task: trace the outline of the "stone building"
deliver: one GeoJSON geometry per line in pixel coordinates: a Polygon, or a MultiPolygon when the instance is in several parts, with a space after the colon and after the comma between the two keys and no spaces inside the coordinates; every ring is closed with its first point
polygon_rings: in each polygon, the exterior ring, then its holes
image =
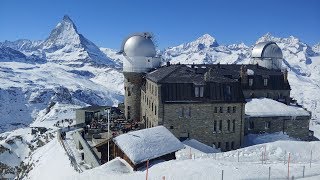
{"type": "MultiPolygon", "coordinates": [[[[129,71],[142,66],[134,63],[131,55],[130,63],[124,62],[125,88],[125,113],[131,115],[134,108],[135,112],[135,118],[144,123],[146,128],[162,125],[169,129],[176,137],[182,140],[188,138],[195,139],[210,146],[214,145],[224,151],[240,148],[243,144],[245,133],[260,133],[263,131],[248,131],[245,127],[249,118],[246,119],[245,105],[247,99],[258,98],[268,98],[289,106],[293,101],[290,97],[290,85],[287,77],[289,72],[281,67],[282,59],[282,50],[273,42],[263,42],[258,44],[253,48],[252,55],[252,64],[241,65],[233,64],[194,64],[190,65],[176,64],[171,66],[169,62],[164,66],[159,66],[158,59],[148,59],[149,56],[145,55],[145,62],[138,59],[137,62],[145,64],[137,77],[127,75],[129,71]],[[138,93],[134,97],[132,93],[138,93]],[[137,82],[133,86],[132,82],[137,82]]],[[[298,121],[293,123],[295,127],[302,123],[304,132],[308,131],[307,121],[309,122],[310,116],[303,116],[304,121],[298,121]]],[[[280,119],[279,122],[290,116],[278,117],[271,116],[268,118],[280,119]]],[[[126,49],[122,47],[122,53],[127,57],[131,53],[126,53],[126,49]]],[[[154,47],[149,41],[145,52],[149,52],[150,46],[154,47]]],[[[296,135],[304,139],[305,133],[296,133],[296,135]]],[[[256,128],[258,128],[260,123],[256,123],[256,128]]],[[[135,45],[129,49],[136,49],[135,45]]],[[[128,40],[123,43],[128,45],[128,40]]],[[[153,53],[151,57],[157,57],[153,53]]],[[[137,52],[143,51],[138,48],[137,52]]],[[[263,129],[265,124],[261,125],[263,129]]],[[[249,120],[253,120],[251,116],[249,120]]]]}

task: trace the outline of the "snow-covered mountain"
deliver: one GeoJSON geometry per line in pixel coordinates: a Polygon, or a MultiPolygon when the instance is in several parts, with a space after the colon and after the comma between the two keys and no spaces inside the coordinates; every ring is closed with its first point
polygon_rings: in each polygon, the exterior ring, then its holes
{"type": "Polygon", "coordinates": [[[12,42],[6,41],[0,44],[0,113],[2,114],[0,118],[0,132],[6,131],[20,127],[28,126],[32,122],[36,124],[49,114],[51,109],[55,109],[58,112],[65,105],[74,105],[83,106],[88,104],[109,105],[116,105],[123,100],[123,92],[122,87],[123,79],[120,67],[120,63],[109,58],[93,43],[85,38],[83,35],[79,34],[75,25],[69,17],[65,16],[61,22],[57,25],[46,40],[42,41],[19,40],[12,42]]]}
{"type": "Polygon", "coordinates": [[[195,63],[216,63],[221,62],[226,63],[243,62],[243,59],[247,58],[250,54],[249,49],[244,43],[238,44],[234,44],[226,46],[222,45],[219,45],[215,38],[207,34],[205,34],[194,41],[189,43],[182,44],[175,47],[170,47],[161,52],[162,56],[165,61],[170,61],[173,63],[186,63],[190,64],[195,63]]]}
{"type": "Polygon", "coordinates": [[[78,32],[77,28],[69,16],[65,15],[62,21],[58,23],[52,31],[47,39],[43,41],[19,40],[13,42],[7,41],[0,43],[0,47],[9,47],[16,50],[20,51],[27,55],[35,55],[47,60],[48,61],[55,61],[69,65],[74,65],[78,66],[87,63],[98,65],[105,65],[113,67],[121,67],[117,63],[108,57],[92,42],[84,37],[83,35],[78,32]]]}

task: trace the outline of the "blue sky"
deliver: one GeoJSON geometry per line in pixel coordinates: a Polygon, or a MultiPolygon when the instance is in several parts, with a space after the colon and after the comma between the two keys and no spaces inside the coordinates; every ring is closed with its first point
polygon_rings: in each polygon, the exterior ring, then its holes
{"type": "Polygon", "coordinates": [[[191,41],[204,34],[207,33],[215,37],[220,44],[227,44],[244,42],[249,45],[253,43],[261,36],[268,32],[276,36],[285,37],[292,35],[298,37],[303,41],[312,45],[320,41],[320,0],[270,0],[266,1],[258,0],[213,0],[209,1],[195,0],[183,0],[179,1],[167,0],[150,1],[144,0],[127,0],[129,1],[119,0],[115,1],[97,0],[84,1],[80,0],[54,0],[50,1],[42,0],[0,0],[0,41],[9,40],[15,40],[23,38],[35,40],[47,38],[50,32],[62,18],[66,14],[70,16],[78,27],[79,32],[99,46],[114,48],[118,49],[124,37],[134,32],[149,31],[156,35],[157,43],[160,48],[177,45],[182,43],[191,41]]]}

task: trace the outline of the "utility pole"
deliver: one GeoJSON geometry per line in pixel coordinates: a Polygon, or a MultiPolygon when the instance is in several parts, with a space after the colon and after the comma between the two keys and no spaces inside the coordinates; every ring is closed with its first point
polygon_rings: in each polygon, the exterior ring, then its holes
{"type": "Polygon", "coordinates": [[[108,130],[108,163],[110,160],[110,109],[107,109],[107,114],[108,124],[107,122],[108,130]]]}

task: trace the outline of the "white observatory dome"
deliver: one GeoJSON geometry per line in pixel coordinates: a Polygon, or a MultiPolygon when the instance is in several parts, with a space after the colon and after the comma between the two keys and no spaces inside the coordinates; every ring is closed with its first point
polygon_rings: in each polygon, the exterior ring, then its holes
{"type": "Polygon", "coordinates": [[[277,58],[282,59],[283,57],[282,51],[281,50],[278,45],[274,42],[270,42],[271,41],[267,42],[261,42],[255,45],[255,46],[252,51],[252,58],[277,58]]]}
{"type": "Polygon", "coordinates": [[[131,36],[125,40],[124,44],[123,45],[123,49],[122,49],[125,55],[130,57],[139,56],[148,57],[152,57],[156,56],[156,51],[155,46],[151,39],[151,35],[148,34],[148,33],[144,33],[142,34],[138,34],[131,36]]]}
{"type": "Polygon", "coordinates": [[[253,61],[253,63],[269,69],[281,69],[283,56],[282,52],[278,45],[274,42],[269,41],[267,42],[261,42],[255,45],[252,51],[251,57],[253,61]]]}
{"type": "Polygon", "coordinates": [[[139,34],[134,34],[130,36],[123,41],[120,53],[124,55],[125,59],[123,62],[123,71],[126,72],[130,72],[143,73],[147,72],[152,69],[159,67],[161,62],[161,58],[157,56],[155,46],[152,40],[152,36],[148,33],[137,33],[139,34]]]}

